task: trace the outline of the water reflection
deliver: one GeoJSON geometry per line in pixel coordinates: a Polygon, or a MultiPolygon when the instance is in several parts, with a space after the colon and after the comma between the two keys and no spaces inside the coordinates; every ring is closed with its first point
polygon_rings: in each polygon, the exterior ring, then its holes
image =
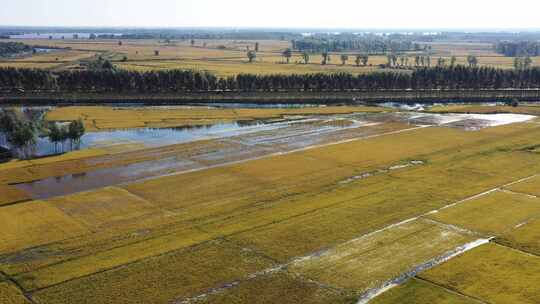
{"type": "MultiPolygon", "coordinates": [[[[249,132],[257,131],[263,129],[272,129],[285,127],[284,123],[277,122],[273,123],[262,121],[238,121],[240,122],[225,123],[191,126],[182,126],[170,128],[150,128],[114,130],[95,132],[88,132],[82,137],[79,147],[81,149],[126,143],[142,143],[146,146],[153,147],[176,144],[205,139],[239,135],[249,132]]],[[[39,157],[48,156],[58,154],[59,148],[47,137],[39,137],[36,142],[34,156],[39,157]]]]}

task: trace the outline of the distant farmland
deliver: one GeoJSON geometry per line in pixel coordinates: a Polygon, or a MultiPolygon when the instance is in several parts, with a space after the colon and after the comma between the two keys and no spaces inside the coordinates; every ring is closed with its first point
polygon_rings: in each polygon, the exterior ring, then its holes
{"type": "MultiPolygon", "coordinates": [[[[17,59],[4,59],[0,61],[0,66],[45,68],[50,69],[64,69],[77,68],[81,61],[96,59],[98,55],[112,60],[115,65],[124,69],[142,71],[172,69],[187,69],[206,70],[221,76],[229,76],[241,73],[268,74],[316,73],[321,72],[333,73],[337,72],[366,73],[380,70],[380,66],[388,63],[388,56],[380,54],[369,56],[368,66],[356,66],[355,57],[361,51],[330,52],[330,60],[326,65],[322,65],[322,54],[316,52],[309,55],[309,64],[304,64],[304,59],[301,52],[293,52],[288,65],[282,53],[288,48],[292,48],[290,41],[268,40],[248,40],[244,41],[230,40],[211,40],[197,39],[192,47],[190,41],[173,40],[169,42],[163,40],[151,39],[122,40],[121,46],[115,39],[95,40],[40,40],[22,39],[25,44],[59,48],[70,48],[70,50],[58,50],[50,53],[33,55],[17,59]],[[249,63],[247,55],[248,49],[253,50],[259,42],[259,51],[253,63],[249,63]],[[344,65],[340,57],[345,54],[349,57],[344,65]]],[[[456,56],[456,64],[467,64],[467,56],[472,55],[477,56],[479,65],[506,68],[513,68],[515,59],[495,53],[491,44],[455,42],[438,42],[432,44],[430,66],[436,66],[440,57],[444,60],[445,64],[449,64],[452,56],[456,56]]],[[[407,56],[407,66],[413,66],[417,53],[409,52],[398,56],[407,56]]],[[[540,58],[532,57],[533,66],[540,65],[540,58]]]]}

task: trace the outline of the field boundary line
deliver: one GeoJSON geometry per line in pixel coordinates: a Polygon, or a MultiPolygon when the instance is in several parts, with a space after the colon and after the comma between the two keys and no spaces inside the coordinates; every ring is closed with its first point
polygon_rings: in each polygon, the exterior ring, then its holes
{"type": "Polygon", "coordinates": [[[491,239],[489,238],[480,238],[457,247],[442,254],[415,266],[410,270],[381,284],[379,288],[373,288],[366,291],[362,294],[356,304],[366,304],[376,297],[411,278],[415,277],[420,273],[437,266],[478,247],[490,243],[491,239]]]}
{"type": "Polygon", "coordinates": [[[537,258],[540,258],[540,255],[523,250],[519,248],[515,248],[515,247],[504,244],[498,242],[497,239],[494,239],[492,243],[497,246],[505,248],[525,255],[537,258]]]}
{"type": "MultiPolygon", "coordinates": [[[[223,239],[223,237],[216,237],[216,238],[205,240],[201,242],[177,249],[170,250],[165,252],[131,261],[127,263],[121,264],[91,273],[79,276],[74,277],[63,281],[42,287],[28,290],[29,293],[34,293],[54,287],[73,281],[81,279],[106,272],[129,266],[129,265],[137,263],[154,258],[165,256],[174,252],[191,250],[197,247],[221,240],[228,241],[223,239]]],[[[20,274],[28,273],[32,272],[32,271],[22,273],[20,274]]],[[[124,246],[119,246],[117,248],[126,247],[124,246]]],[[[61,264],[65,262],[60,262],[57,264],[61,264]]],[[[140,241],[136,243],[144,242],[145,241],[140,241]]],[[[40,268],[48,268],[46,266],[40,268]]],[[[90,254],[85,256],[91,256],[90,254]]],[[[77,258],[71,259],[76,260],[77,258]]]]}
{"type": "Polygon", "coordinates": [[[4,272],[0,270],[0,276],[4,278],[6,282],[13,284],[21,293],[26,300],[28,300],[28,302],[34,304],[38,304],[36,301],[35,302],[31,296],[31,293],[26,291],[19,283],[10,276],[4,272]]]}
{"type": "MultiPolygon", "coordinates": [[[[56,286],[67,282],[112,270],[153,258],[166,255],[179,250],[185,250],[196,247],[203,244],[221,239],[227,240],[227,238],[238,234],[276,224],[276,222],[272,222],[272,223],[261,225],[244,230],[206,240],[200,243],[177,249],[164,252],[135,260],[124,264],[118,265],[89,274],[72,278],[52,285],[32,290],[34,292],[56,286]]],[[[427,212],[419,215],[384,227],[362,235],[348,241],[347,242],[357,239],[361,239],[387,230],[396,227],[400,226],[438,212],[445,209],[483,196],[499,190],[503,187],[533,178],[536,176],[540,175],[539,173],[514,181],[466,198],[452,204],[444,206],[438,209],[427,212]]],[[[286,265],[295,261],[313,256],[321,252],[328,250],[330,248],[326,248],[305,256],[296,258],[285,264],[286,265]]],[[[294,216],[295,217],[302,216],[331,206],[317,209],[294,216]]],[[[278,222],[283,222],[289,220],[294,217],[290,217],[281,220],[278,222]]],[[[339,205],[347,201],[342,201],[332,205],[339,205]]],[[[58,263],[59,264],[66,262],[66,260],[58,263]]],[[[166,235],[174,234],[172,233],[167,233],[166,235]]],[[[144,242],[143,240],[135,243],[144,242]]],[[[73,258],[74,261],[79,258],[73,258]]],[[[209,233],[208,232],[203,230],[203,232],[209,233]]]]}
{"type": "MultiPolygon", "coordinates": [[[[425,216],[456,205],[465,202],[475,199],[494,192],[500,190],[505,187],[531,179],[539,175],[539,173],[514,181],[466,198],[452,204],[443,207],[397,223],[392,224],[381,229],[359,236],[359,238],[365,237],[383,231],[393,228],[418,219],[425,216]]],[[[41,288],[36,288],[33,292],[40,290],[45,289],[70,281],[82,278],[122,267],[148,259],[165,255],[178,250],[184,250],[198,246],[230,235],[225,236],[213,238],[205,241],[178,249],[172,250],[132,261],[128,263],[122,264],[89,274],[77,277],[55,284],[41,288]]],[[[371,137],[383,136],[389,134],[401,133],[424,128],[425,127],[418,127],[395,131],[382,134],[378,134],[373,136],[359,138],[346,140],[347,142],[365,139],[371,137]]],[[[257,229],[266,226],[268,225],[263,225],[247,230],[257,229]]],[[[304,150],[310,149],[310,147],[299,149],[304,150]]],[[[341,143],[333,143],[329,145],[335,145],[341,143]]],[[[283,221],[290,219],[289,217],[288,219],[283,219],[283,221]]],[[[292,262],[296,260],[295,258],[292,262]]],[[[240,231],[239,233],[244,232],[240,231]]],[[[315,211],[320,209],[316,209],[315,211]]]]}
{"type": "Polygon", "coordinates": [[[508,189],[501,189],[501,191],[509,194],[513,194],[517,195],[524,196],[531,198],[536,198],[536,199],[540,198],[538,196],[523,192],[510,190],[508,189]]]}
{"type": "MultiPolygon", "coordinates": [[[[357,237],[356,239],[361,239],[392,228],[397,227],[424,217],[428,215],[433,214],[445,209],[483,196],[500,190],[504,187],[528,180],[540,175],[538,172],[536,174],[502,185],[466,198],[449,205],[428,212],[415,217],[410,218],[397,223],[392,224],[382,228],[357,237]]],[[[30,292],[35,292],[57,286],[67,282],[72,281],[104,272],[110,271],[149,259],[170,254],[176,250],[173,250],[135,260],[130,262],[105,269],[89,274],[73,278],[65,281],[41,288],[34,289],[30,292]]],[[[327,249],[315,252],[309,255],[299,257],[283,264],[282,263],[271,269],[280,269],[285,268],[289,265],[303,259],[311,257],[329,249],[327,249]]],[[[218,237],[211,239],[179,249],[177,250],[186,250],[192,248],[221,239],[228,241],[226,238],[241,232],[237,232],[226,236],[218,237]]],[[[261,227],[255,227],[246,231],[260,228],[261,227]]],[[[508,247],[517,251],[521,251],[514,248],[508,247]]],[[[260,226],[263,227],[272,224],[270,224],[260,226]]],[[[357,302],[361,304],[368,302],[357,302]]],[[[487,241],[489,242],[493,239],[491,238],[487,241]]],[[[289,218],[282,220],[285,221],[289,219],[289,218]]]]}
{"type": "Polygon", "coordinates": [[[440,288],[450,293],[464,297],[482,304],[490,304],[490,302],[485,301],[485,300],[468,295],[452,289],[425,278],[417,276],[411,279],[415,279],[440,288]]]}

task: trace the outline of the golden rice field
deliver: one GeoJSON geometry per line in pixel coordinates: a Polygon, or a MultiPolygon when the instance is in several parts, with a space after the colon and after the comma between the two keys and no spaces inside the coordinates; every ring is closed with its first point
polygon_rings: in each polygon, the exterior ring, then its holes
{"type": "Polygon", "coordinates": [[[376,304],[392,304],[396,303],[411,304],[429,304],[433,303],[446,304],[478,304],[483,302],[462,295],[445,288],[424,280],[413,278],[405,283],[390,290],[384,293],[369,303],[376,304]]]}
{"type": "Polygon", "coordinates": [[[516,107],[506,106],[499,105],[499,106],[468,105],[450,105],[436,106],[429,108],[429,112],[438,113],[472,113],[487,114],[508,113],[521,114],[540,115],[540,106],[533,104],[524,104],[516,107]]]}
{"type": "Polygon", "coordinates": [[[99,55],[111,59],[119,68],[144,71],[166,69],[192,69],[209,71],[222,76],[228,76],[243,73],[274,74],[337,72],[365,73],[376,70],[376,65],[384,63],[388,60],[383,56],[375,56],[371,58],[371,67],[357,67],[352,57],[344,66],[341,61],[338,53],[331,55],[331,63],[321,66],[322,57],[313,53],[309,64],[299,64],[302,60],[300,54],[293,54],[290,64],[286,64],[281,52],[290,46],[290,42],[266,40],[257,41],[199,40],[193,48],[188,41],[173,41],[169,43],[157,40],[124,40],[120,46],[117,40],[25,40],[24,43],[51,47],[72,48],[66,51],[58,51],[46,54],[39,54],[21,59],[5,60],[0,62],[0,66],[49,68],[73,68],[79,65],[80,60],[90,59],[99,55]],[[260,50],[254,63],[249,63],[247,56],[247,48],[254,49],[256,42],[260,42],[260,50]],[[154,55],[157,50],[159,55],[154,55]]]}
{"type": "MultiPolygon", "coordinates": [[[[340,58],[343,53],[331,53],[329,65],[321,65],[322,58],[320,54],[311,54],[309,64],[304,64],[301,54],[294,51],[289,64],[285,64],[285,60],[281,54],[286,48],[292,47],[289,41],[270,40],[252,41],[228,40],[197,40],[195,46],[191,46],[190,40],[165,42],[160,40],[123,40],[121,46],[117,40],[75,40],[71,39],[61,40],[30,40],[26,39],[22,42],[36,45],[70,49],[16,59],[4,60],[0,61],[0,66],[28,68],[59,69],[78,68],[80,62],[100,56],[111,59],[117,66],[124,69],[141,71],[175,69],[192,69],[208,71],[221,76],[230,76],[242,73],[273,74],[350,72],[356,74],[373,72],[380,69],[378,65],[388,63],[386,56],[371,56],[367,67],[355,65],[354,52],[348,52],[349,59],[344,65],[340,58]],[[261,45],[255,62],[249,63],[246,53],[248,49],[253,50],[257,41],[261,45]],[[159,55],[154,54],[158,51],[159,55]]],[[[478,57],[479,65],[506,68],[513,68],[513,58],[494,53],[491,44],[482,43],[450,42],[432,43],[431,66],[436,65],[439,57],[449,62],[452,56],[456,56],[457,64],[467,64],[467,55],[474,55],[478,57]]],[[[540,57],[533,57],[533,65],[540,65],[540,57]]],[[[414,64],[414,55],[409,55],[409,64],[414,64]]]]}
{"type": "Polygon", "coordinates": [[[30,304],[31,302],[27,300],[22,293],[15,285],[5,281],[0,280],[0,299],[1,303],[10,304],[30,304]]]}
{"type": "Polygon", "coordinates": [[[457,292],[464,295],[493,303],[539,303],[540,297],[538,290],[538,281],[540,277],[540,257],[528,254],[506,247],[494,244],[488,244],[480,247],[420,275],[424,279],[457,292]]]}
{"type": "Polygon", "coordinates": [[[46,119],[50,121],[64,121],[82,119],[86,129],[91,131],[127,128],[161,128],[183,126],[192,126],[213,124],[222,122],[241,121],[248,121],[262,119],[277,119],[286,116],[317,114],[321,115],[344,114],[359,112],[386,112],[392,110],[379,107],[341,107],[337,106],[319,107],[272,109],[229,109],[190,107],[179,108],[157,107],[148,108],[142,107],[117,108],[100,106],[78,106],[76,107],[59,107],[47,113],[46,119]]]}
{"type": "MultiPolygon", "coordinates": [[[[418,127],[412,123],[382,122],[347,130],[358,137],[338,143],[338,138],[311,147],[254,157],[236,158],[213,167],[217,160],[207,157],[208,166],[164,176],[99,187],[34,201],[15,184],[51,177],[82,174],[160,159],[193,160],[212,151],[233,151],[241,137],[218,140],[212,139],[155,148],[135,144],[116,147],[103,146],[52,157],[0,164],[0,300],[5,303],[356,303],[397,304],[539,303],[540,263],[540,199],[538,195],[540,155],[532,148],[540,144],[540,125],[535,120],[473,131],[443,126],[418,127]]],[[[55,109],[47,115],[48,120],[63,121],[82,118],[90,130],[184,125],[194,123],[282,118],[286,116],[343,114],[368,111],[375,115],[388,115],[378,108],[338,107],[290,109],[249,109],[65,107],[55,109]]],[[[280,141],[279,133],[266,132],[263,138],[280,141]]]]}

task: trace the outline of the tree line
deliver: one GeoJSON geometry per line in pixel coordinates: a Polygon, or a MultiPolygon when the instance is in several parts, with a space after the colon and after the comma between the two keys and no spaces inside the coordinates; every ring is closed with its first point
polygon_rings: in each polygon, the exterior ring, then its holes
{"type": "Polygon", "coordinates": [[[14,55],[31,52],[34,51],[32,47],[23,43],[17,42],[0,42],[0,57],[10,57],[14,55]]]}
{"type": "Polygon", "coordinates": [[[307,37],[300,39],[292,40],[292,49],[299,51],[304,51],[313,53],[328,52],[357,51],[369,54],[385,54],[389,52],[396,52],[419,51],[426,49],[428,46],[422,46],[407,39],[394,39],[386,37],[382,37],[371,35],[365,36],[348,36],[342,37],[338,36],[320,37],[307,37]]]}
{"type": "Polygon", "coordinates": [[[495,44],[495,51],[498,53],[508,57],[523,57],[530,56],[532,57],[536,56],[540,56],[540,41],[503,41],[495,44]]]}
{"type": "Polygon", "coordinates": [[[313,91],[423,89],[492,89],[515,88],[540,88],[540,68],[536,67],[511,70],[476,66],[473,61],[469,66],[459,65],[440,65],[432,67],[419,67],[411,71],[383,71],[366,74],[335,73],[331,74],[326,73],[287,75],[265,75],[243,74],[226,77],[217,77],[213,73],[185,70],[172,70],[141,72],[120,70],[70,71],[53,72],[49,71],[28,69],[0,68],[0,88],[5,92],[21,91],[69,93],[73,92],[88,93],[166,93],[227,91],[240,92],[273,91],[280,90],[313,91]]]}

